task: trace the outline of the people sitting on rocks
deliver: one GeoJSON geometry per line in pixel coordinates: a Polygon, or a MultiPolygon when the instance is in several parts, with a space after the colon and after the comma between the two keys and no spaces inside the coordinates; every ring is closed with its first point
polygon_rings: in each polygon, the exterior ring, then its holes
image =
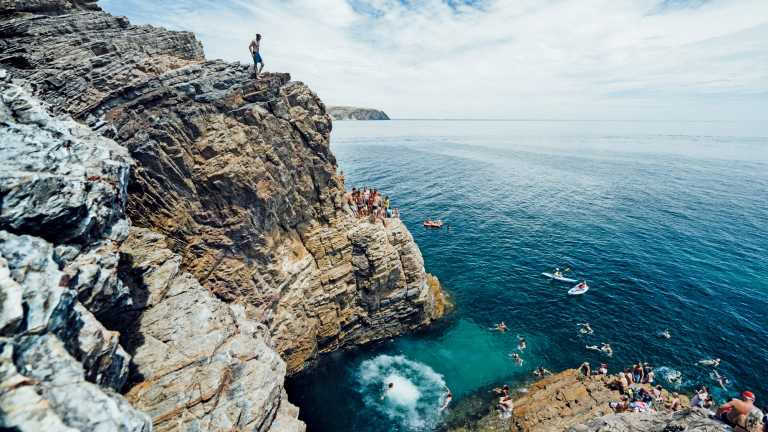
{"type": "Polygon", "coordinates": [[[600,367],[598,369],[597,373],[600,375],[608,375],[608,364],[606,363],[601,363],[600,367]]]}
{"type": "Polygon", "coordinates": [[[539,377],[542,377],[546,375],[552,375],[552,372],[546,369],[542,366],[540,365],[534,370],[533,374],[539,377]]]}
{"type": "Polygon", "coordinates": [[[626,412],[629,408],[629,399],[626,395],[622,395],[619,402],[611,402],[609,403],[609,407],[613,409],[616,413],[626,412]]]}
{"type": "Polygon", "coordinates": [[[500,416],[503,418],[508,418],[511,414],[514,407],[514,403],[510,395],[504,395],[506,396],[501,396],[498,403],[497,408],[500,412],[500,416]]]}
{"type": "Polygon", "coordinates": [[[764,414],[759,408],[754,405],[755,397],[751,391],[744,391],[741,395],[741,399],[734,399],[727,403],[720,406],[717,412],[717,416],[724,422],[733,427],[735,431],[748,432],[757,432],[762,430],[764,414]]]}
{"type": "Polygon", "coordinates": [[[618,389],[620,393],[624,394],[627,393],[629,387],[629,383],[627,379],[625,374],[621,371],[617,376],[616,380],[613,382],[614,388],[618,389]]]}
{"type": "Polygon", "coordinates": [[[691,407],[703,407],[705,402],[708,397],[708,390],[706,386],[701,386],[696,388],[695,392],[691,400],[691,407]]]}
{"type": "Polygon", "coordinates": [[[668,403],[666,404],[666,408],[667,408],[672,411],[676,411],[680,410],[682,406],[681,403],[679,395],[677,392],[673,392],[672,397],[668,403]]]}
{"type": "Polygon", "coordinates": [[[357,217],[369,217],[372,221],[381,220],[386,224],[386,219],[391,218],[399,218],[399,209],[395,208],[391,209],[391,199],[387,196],[382,196],[377,189],[365,187],[361,190],[353,187],[351,192],[348,192],[345,196],[346,203],[357,217]]]}

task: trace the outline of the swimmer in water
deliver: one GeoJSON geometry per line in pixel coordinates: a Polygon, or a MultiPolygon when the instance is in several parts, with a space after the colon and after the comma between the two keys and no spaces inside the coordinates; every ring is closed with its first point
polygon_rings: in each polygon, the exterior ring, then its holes
{"type": "Polygon", "coordinates": [[[659,337],[662,338],[667,339],[671,339],[671,337],[672,337],[669,329],[665,329],[665,330],[659,333],[659,337]]]}
{"type": "Polygon", "coordinates": [[[444,411],[452,401],[452,393],[447,387],[445,388],[446,392],[443,403],[439,409],[440,412],[444,411]]]}
{"type": "Polygon", "coordinates": [[[579,323],[577,325],[580,327],[579,332],[582,334],[588,334],[590,335],[594,333],[594,332],[589,323],[579,323]]]}
{"type": "Polygon", "coordinates": [[[518,366],[522,366],[523,362],[523,360],[518,353],[511,353],[510,356],[516,363],[518,366]]]}
{"type": "Polygon", "coordinates": [[[542,367],[544,366],[538,366],[534,372],[533,372],[535,376],[542,377],[546,375],[552,375],[552,372],[544,368],[542,367]]]}
{"type": "Polygon", "coordinates": [[[588,350],[601,351],[600,347],[599,347],[596,345],[587,345],[584,347],[588,350]]]}
{"type": "Polygon", "coordinates": [[[518,348],[521,352],[525,350],[527,346],[526,339],[523,337],[518,336],[518,348]]]}
{"type": "Polygon", "coordinates": [[[720,386],[723,390],[727,390],[726,386],[730,383],[729,382],[728,379],[718,373],[717,370],[714,370],[713,373],[715,377],[715,380],[720,386]]]}
{"type": "Polygon", "coordinates": [[[390,382],[384,390],[382,394],[380,399],[383,400],[387,395],[393,389],[394,385],[394,383],[390,382]]]}
{"type": "Polygon", "coordinates": [[[502,320],[501,322],[495,325],[491,330],[502,332],[502,333],[507,331],[508,329],[506,325],[502,320]]]}
{"type": "Polygon", "coordinates": [[[707,366],[718,367],[720,363],[720,358],[715,358],[717,359],[710,359],[702,360],[698,361],[698,364],[705,366],[707,366]]]}
{"type": "Polygon", "coordinates": [[[670,371],[667,375],[667,381],[668,381],[673,384],[679,385],[682,381],[682,373],[678,371],[670,371]]]}
{"type": "Polygon", "coordinates": [[[610,345],[611,344],[605,343],[604,342],[600,348],[600,351],[604,352],[607,356],[612,357],[613,353],[613,351],[610,345]]]}

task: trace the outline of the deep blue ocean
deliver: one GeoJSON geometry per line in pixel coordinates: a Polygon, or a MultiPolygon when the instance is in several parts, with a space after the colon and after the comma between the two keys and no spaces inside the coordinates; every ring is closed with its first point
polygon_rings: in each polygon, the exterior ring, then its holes
{"type": "Polygon", "coordinates": [[[523,386],[533,378],[532,371],[538,364],[555,371],[578,366],[582,361],[607,362],[612,373],[639,361],[652,363],[663,386],[688,390],[697,383],[716,388],[711,368],[698,365],[699,359],[720,358],[719,373],[729,379],[728,389],[715,392],[720,400],[747,388],[757,392],[759,405],[768,403],[768,131],[765,126],[729,123],[494,121],[394,121],[386,122],[335,122],[331,145],[347,178],[347,187],[374,186],[390,197],[421,248],[428,271],[439,277],[456,306],[451,315],[428,330],[371,346],[327,355],[314,368],[289,380],[290,400],[301,407],[301,417],[313,432],[434,430],[458,412],[463,400],[484,396],[493,385],[523,386]],[[539,273],[569,266],[574,277],[586,279],[592,288],[583,296],[567,296],[568,284],[551,283],[539,273]],[[422,229],[421,220],[438,217],[451,224],[451,231],[422,229]],[[518,334],[529,342],[520,367],[507,355],[516,350],[518,334]],[[444,385],[454,392],[454,402],[444,413],[438,411],[444,385]],[[615,351],[611,359],[584,346],[609,342],[615,351]],[[511,328],[505,335],[488,330],[501,319],[511,328]],[[590,322],[593,335],[580,334],[576,323],[590,322]],[[683,376],[680,384],[665,380],[675,370],[683,376]],[[397,385],[382,398],[382,387],[390,381],[397,385]],[[667,328],[672,339],[658,337],[667,328]]]}

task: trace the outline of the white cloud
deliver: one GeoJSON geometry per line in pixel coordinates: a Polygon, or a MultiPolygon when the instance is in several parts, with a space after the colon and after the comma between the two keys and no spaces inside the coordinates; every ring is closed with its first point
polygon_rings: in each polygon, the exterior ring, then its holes
{"type": "Polygon", "coordinates": [[[117,14],[125,14],[136,23],[150,23],[194,31],[204,43],[208,57],[250,62],[246,45],[256,32],[264,34],[263,55],[267,70],[291,72],[293,78],[308,83],[327,103],[378,107],[396,117],[575,118],[715,119],[767,118],[768,102],[768,0],[666,0],[667,6],[651,0],[558,0],[482,1],[479,7],[468,5],[453,7],[443,0],[193,0],[162,2],[155,0],[104,0],[102,6],[117,14]]]}

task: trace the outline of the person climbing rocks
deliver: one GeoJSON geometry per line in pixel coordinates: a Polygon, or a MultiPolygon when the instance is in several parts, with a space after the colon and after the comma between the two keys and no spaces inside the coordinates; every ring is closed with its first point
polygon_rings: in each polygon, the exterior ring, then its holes
{"type": "Polygon", "coordinates": [[[254,64],[254,74],[257,79],[263,69],[264,63],[260,53],[261,34],[256,34],[254,39],[251,42],[249,46],[249,50],[252,56],[254,64]],[[261,65],[259,68],[259,64],[261,65]]]}
{"type": "Polygon", "coordinates": [[[764,416],[762,411],[754,405],[755,399],[755,395],[750,391],[744,391],[741,395],[741,399],[733,399],[729,402],[720,406],[717,412],[717,416],[726,423],[734,427],[734,430],[752,432],[757,432],[761,430],[764,416]]]}

